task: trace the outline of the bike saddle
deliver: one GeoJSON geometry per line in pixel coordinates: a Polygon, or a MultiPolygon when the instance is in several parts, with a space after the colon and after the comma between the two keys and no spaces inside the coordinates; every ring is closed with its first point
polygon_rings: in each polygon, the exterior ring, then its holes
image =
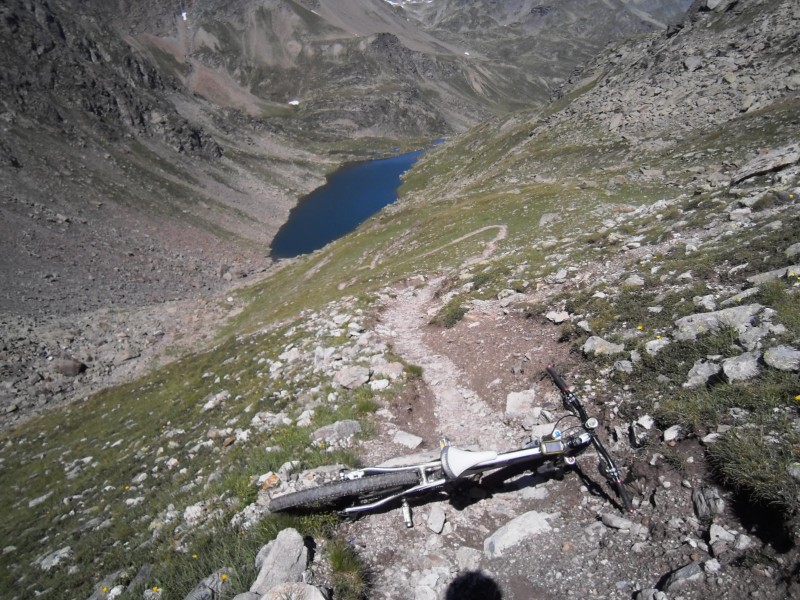
{"type": "Polygon", "coordinates": [[[475,466],[485,461],[497,458],[498,453],[494,451],[475,451],[463,450],[450,446],[446,446],[441,453],[442,468],[448,478],[453,479],[460,477],[465,472],[475,466]]]}

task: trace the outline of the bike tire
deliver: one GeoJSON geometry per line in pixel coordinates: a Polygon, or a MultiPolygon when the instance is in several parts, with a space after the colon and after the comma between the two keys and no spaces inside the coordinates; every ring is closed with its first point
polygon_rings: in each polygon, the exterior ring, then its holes
{"type": "Polygon", "coordinates": [[[282,495],[271,499],[269,506],[269,512],[275,512],[296,507],[326,505],[340,498],[356,496],[392,488],[419,484],[419,477],[416,471],[399,471],[368,476],[358,479],[337,481],[324,484],[318,487],[282,495]]]}

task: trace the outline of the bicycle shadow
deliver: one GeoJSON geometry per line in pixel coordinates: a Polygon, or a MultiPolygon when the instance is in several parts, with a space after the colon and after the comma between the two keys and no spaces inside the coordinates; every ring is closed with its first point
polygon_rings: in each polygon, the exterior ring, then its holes
{"type": "Polygon", "coordinates": [[[457,510],[461,510],[485,499],[498,494],[513,493],[528,488],[534,488],[553,480],[559,481],[563,480],[565,475],[574,472],[586,487],[591,495],[602,497],[618,509],[624,510],[624,506],[616,497],[590,476],[578,465],[573,466],[566,470],[541,468],[531,471],[529,467],[519,465],[504,468],[484,476],[477,482],[463,482],[459,488],[451,490],[449,494],[450,504],[457,510]]]}

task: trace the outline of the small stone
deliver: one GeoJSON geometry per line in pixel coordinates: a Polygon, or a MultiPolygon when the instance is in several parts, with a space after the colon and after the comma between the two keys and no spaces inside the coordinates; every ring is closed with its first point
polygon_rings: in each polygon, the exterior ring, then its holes
{"type": "Polygon", "coordinates": [[[369,384],[372,391],[376,392],[386,390],[390,385],[389,380],[385,379],[380,379],[378,380],[370,381],[369,384]]]}
{"type": "Polygon", "coordinates": [[[738,551],[743,551],[748,549],[752,547],[753,543],[751,538],[745,534],[739,534],[736,538],[734,545],[734,549],[738,551]]]}
{"type": "Polygon", "coordinates": [[[440,534],[444,528],[446,517],[444,510],[440,505],[437,504],[432,507],[427,519],[426,524],[428,529],[436,534],[440,534]]]}
{"type": "Polygon", "coordinates": [[[682,427],[679,425],[673,425],[663,432],[663,440],[666,442],[677,440],[680,435],[682,431],[682,427]]]}
{"type": "Polygon", "coordinates": [[[673,591],[682,587],[687,583],[703,577],[703,571],[699,562],[693,562],[672,572],[667,579],[663,587],[667,591],[673,591]]]}
{"type": "Polygon", "coordinates": [[[691,72],[695,71],[699,69],[703,66],[703,62],[701,58],[697,56],[693,55],[685,58],[683,62],[686,69],[691,72]]]}
{"type": "Polygon", "coordinates": [[[735,535],[722,527],[716,524],[711,524],[709,531],[709,543],[712,545],[718,541],[731,542],[735,542],[735,535]]]}
{"type": "Polygon", "coordinates": [[[631,521],[610,513],[605,513],[601,515],[601,520],[606,526],[614,529],[629,530],[633,527],[634,523],[631,521]]]}
{"type": "Polygon", "coordinates": [[[633,362],[626,360],[620,361],[615,361],[614,366],[615,371],[628,374],[633,373],[633,362]]]}
{"type": "Polygon", "coordinates": [[[422,443],[423,439],[420,437],[404,431],[400,430],[393,435],[393,442],[396,444],[401,445],[410,449],[415,449],[422,443]]]}
{"type": "Polygon", "coordinates": [[[703,563],[703,570],[707,573],[715,573],[717,572],[722,568],[718,560],[713,558],[703,563]]]}
{"type": "Polygon", "coordinates": [[[645,285],[645,280],[640,276],[634,274],[627,278],[622,284],[626,286],[637,287],[641,287],[645,285]]]}
{"type": "Polygon", "coordinates": [[[559,324],[569,320],[569,313],[565,311],[550,311],[545,315],[547,319],[554,323],[559,324]]]}
{"type": "Polygon", "coordinates": [[[701,519],[714,515],[722,513],[725,508],[725,503],[716,489],[711,487],[699,488],[693,490],[692,497],[697,517],[701,519]]]}

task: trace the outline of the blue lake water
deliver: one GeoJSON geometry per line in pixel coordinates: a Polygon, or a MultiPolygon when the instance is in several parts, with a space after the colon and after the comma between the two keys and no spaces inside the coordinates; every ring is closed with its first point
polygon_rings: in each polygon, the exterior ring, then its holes
{"type": "Polygon", "coordinates": [[[401,183],[400,176],[415,163],[423,150],[388,158],[347,165],[327,177],[327,183],[302,199],[291,212],[288,220],[278,232],[271,245],[271,257],[276,258],[288,258],[311,252],[352,231],[365,220],[397,199],[397,190],[401,183]]]}

